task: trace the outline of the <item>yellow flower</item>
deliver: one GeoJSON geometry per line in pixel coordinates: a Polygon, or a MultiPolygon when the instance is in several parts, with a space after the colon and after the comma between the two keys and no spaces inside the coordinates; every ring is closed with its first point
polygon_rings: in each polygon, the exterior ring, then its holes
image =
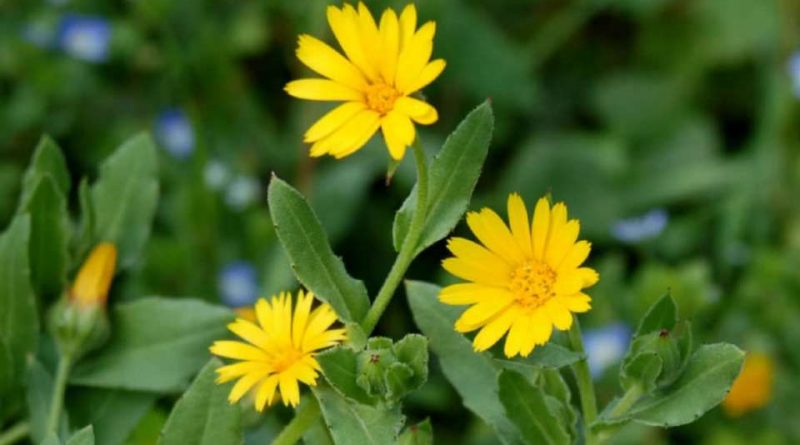
{"type": "Polygon", "coordinates": [[[301,99],[344,102],[317,121],[305,134],[304,141],[312,144],[310,154],[315,157],[329,154],[337,158],[348,156],[364,146],[377,130],[381,129],[391,157],[397,160],[402,159],[406,148],[414,142],[416,134],[413,122],[424,125],[432,124],[439,118],[436,109],[425,102],[410,96],[429,84],[440,75],[446,65],[443,59],[431,60],[436,23],[429,21],[417,29],[417,11],[413,4],[406,6],[399,16],[391,8],[384,11],[378,25],[364,3],[358,3],[358,9],[346,3],[341,9],[330,5],[326,11],[329,25],[343,52],[344,56],[320,40],[308,35],[301,35],[298,40],[297,57],[303,64],[326,78],[312,78],[296,80],[288,83],[285,88],[290,95],[301,99]]]}
{"type": "Polygon", "coordinates": [[[245,341],[216,341],[209,351],[218,356],[233,359],[240,362],[218,368],[218,383],[223,383],[239,378],[229,394],[229,401],[234,404],[252,389],[255,395],[255,408],[261,412],[266,404],[273,405],[277,388],[284,405],[298,406],[300,398],[298,381],[311,386],[315,385],[320,367],[314,356],[316,351],[335,345],[345,338],[345,329],[328,329],[337,319],[335,312],[328,304],[322,304],[312,311],[313,293],[298,293],[296,307],[292,308],[292,297],[290,293],[282,293],[268,301],[261,299],[255,305],[257,324],[240,318],[227,327],[245,341]]]}
{"type": "Polygon", "coordinates": [[[451,274],[471,282],[447,286],[440,293],[440,301],[452,305],[471,305],[455,323],[455,329],[461,333],[481,329],[472,342],[476,351],[483,351],[489,348],[508,332],[503,353],[509,358],[517,355],[528,356],[536,345],[545,344],[550,338],[553,326],[560,330],[568,330],[572,324],[572,314],[589,311],[591,298],[581,290],[595,284],[600,279],[596,271],[581,265],[589,255],[591,245],[586,241],[577,241],[580,223],[576,220],[568,220],[566,206],[560,202],[551,207],[547,198],[541,198],[537,203],[531,225],[526,207],[519,195],[511,194],[508,199],[509,228],[493,210],[485,209],[467,214],[467,223],[482,245],[466,239],[455,237],[448,240],[448,248],[455,257],[444,259],[443,266],[451,274]]]}
{"type": "Polygon", "coordinates": [[[114,245],[106,242],[96,246],[85,261],[78,274],[69,293],[70,300],[83,307],[87,307],[106,304],[108,294],[115,271],[117,251],[114,245]]]}
{"type": "Polygon", "coordinates": [[[740,416],[748,412],[765,406],[771,398],[774,373],[773,363],[769,356],[753,351],[746,356],[742,371],[735,381],[729,393],[723,402],[723,407],[727,414],[734,417],[740,416]]]}

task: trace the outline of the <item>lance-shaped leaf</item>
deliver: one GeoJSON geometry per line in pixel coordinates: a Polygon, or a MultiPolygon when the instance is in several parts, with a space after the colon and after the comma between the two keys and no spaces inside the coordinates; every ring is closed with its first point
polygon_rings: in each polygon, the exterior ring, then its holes
{"type": "Polygon", "coordinates": [[[91,424],[75,433],[66,443],[66,445],[95,445],[95,438],[93,428],[91,424]]]}
{"type": "MultiPolygon", "coordinates": [[[[447,235],[456,225],[466,210],[486,157],[491,139],[494,123],[493,113],[488,100],[469,113],[445,142],[441,150],[430,165],[427,206],[422,234],[414,252],[418,253],[447,235]]],[[[395,249],[399,251],[408,233],[410,222],[417,206],[417,191],[416,186],[398,211],[394,221],[393,238],[395,249]]]]}
{"type": "Polygon", "coordinates": [[[272,177],[268,192],[268,202],[277,235],[289,258],[298,280],[319,298],[329,303],[344,322],[360,322],[369,308],[369,300],[364,283],[348,275],[341,259],[335,256],[330,246],[326,235],[313,211],[304,197],[287,183],[276,177],[272,177]]]}
{"type": "Polygon", "coordinates": [[[559,345],[552,343],[548,343],[544,345],[537,346],[532,354],[528,357],[516,358],[512,360],[502,359],[496,359],[497,363],[501,366],[507,369],[522,371],[532,368],[559,368],[571,365],[581,359],[583,355],[559,345]]]}
{"type": "Polygon", "coordinates": [[[69,393],[65,405],[69,407],[69,414],[70,422],[75,426],[91,424],[94,428],[96,442],[105,445],[120,445],[126,442],[133,431],[155,403],[158,393],[139,392],[82,387],[72,389],[69,393]]]}
{"type": "Polygon", "coordinates": [[[170,299],[151,297],[116,306],[111,316],[112,335],[108,343],[100,350],[82,360],[72,372],[71,382],[75,384],[97,387],[156,392],[170,392],[181,391],[189,380],[209,358],[208,348],[213,342],[226,336],[226,324],[233,320],[234,314],[229,309],[192,299],[170,299]]]}
{"type": "Polygon", "coordinates": [[[641,320],[634,336],[637,337],[661,329],[672,329],[677,322],[678,312],[677,306],[670,294],[666,294],[650,307],[647,312],[641,320]]]}
{"type": "Polygon", "coordinates": [[[526,377],[514,371],[503,370],[499,377],[499,396],[508,417],[517,427],[526,442],[530,444],[544,444],[548,445],[567,444],[571,443],[570,437],[556,416],[550,409],[541,390],[531,385],[526,377]]]}
{"type": "Polygon", "coordinates": [[[323,383],[312,389],[319,401],[325,422],[336,445],[379,445],[394,444],[404,423],[404,417],[400,412],[399,407],[389,408],[375,407],[352,402],[323,383]]]}
{"type": "Polygon", "coordinates": [[[43,136],[40,140],[36,148],[33,156],[23,178],[21,198],[19,204],[20,208],[24,207],[36,187],[36,184],[42,176],[50,176],[54,182],[58,191],[66,198],[69,194],[70,184],[71,180],[64,157],[60,149],[54,141],[48,136],[43,136]]]}
{"type": "Polygon", "coordinates": [[[241,427],[241,409],[236,405],[230,404],[227,399],[230,385],[219,385],[215,383],[215,371],[221,364],[220,360],[212,359],[202,370],[187,391],[176,404],[165,425],[158,445],[181,445],[185,444],[208,445],[239,445],[243,443],[243,439],[241,427]]]}
{"type": "Polygon", "coordinates": [[[30,219],[29,215],[22,215],[14,218],[10,226],[0,237],[0,341],[3,346],[0,350],[0,375],[9,376],[9,378],[0,381],[0,395],[16,387],[23,378],[27,356],[34,351],[38,335],[38,319],[34,294],[30,284],[29,251],[30,219]]]}
{"type": "Polygon", "coordinates": [[[454,323],[459,313],[458,308],[444,305],[438,301],[439,287],[424,282],[406,281],[406,290],[415,322],[429,340],[431,349],[439,359],[444,374],[461,396],[465,406],[476,414],[494,429],[502,443],[509,445],[524,444],[516,427],[506,415],[503,407],[498,397],[497,368],[494,360],[486,353],[479,354],[474,352],[471,342],[462,335],[454,330],[454,323]]]}
{"type": "Polygon", "coordinates": [[[106,241],[114,243],[118,249],[120,268],[129,268],[136,262],[146,241],[149,236],[158,198],[157,159],[155,147],[150,137],[145,134],[140,134],[123,143],[101,166],[98,180],[92,187],[91,198],[95,219],[93,243],[106,241]]]}
{"type": "MultiPolygon", "coordinates": [[[[624,414],[618,417],[609,417],[610,409],[601,415],[598,425],[611,424],[632,420],[643,424],[662,427],[673,427],[693,422],[723,400],[741,369],[744,356],[743,351],[731,344],[720,343],[702,346],[692,355],[686,368],[676,382],[666,388],[639,400],[624,414]]],[[[613,403],[608,407],[613,408],[613,403]]]]}

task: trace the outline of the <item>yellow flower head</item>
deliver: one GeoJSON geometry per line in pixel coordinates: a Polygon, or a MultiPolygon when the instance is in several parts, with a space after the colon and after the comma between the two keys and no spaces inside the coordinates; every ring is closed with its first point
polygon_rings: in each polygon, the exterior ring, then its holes
{"type": "Polygon", "coordinates": [[[96,246],[82,266],[69,293],[69,299],[83,307],[88,307],[106,304],[108,294],[115,271],[117,251],[114,245],[106,242],[96,246]]]}
{"type": "Polygon", "coordinates": [[[452,305],[471,305],[455,323],[455,329],[461,333],[481,329],[472,342],[476,351],[483,351],[489,348],[508,332],[504,348],[505,356],[510,357],[517,355],[528,356],[536,345],[545,344],[550,338],[553,326],[560,330],[570,329],[572,322],[572,314],[589,311],[591,298],[581,291],[595,284],[600,278],[595,270],[581,266],[590,253],[590,242],[578,241],[579,225],[577,220],[568,220],[566,206],[560,202],[551,207],[547,198],[541,198],[537,203],[531,225],[526,207],[519,195],[511,194],[508,199],[509,228],[493,210],[485,209],[467,214],[467,223],[482,245],[466,239],[455,237],[448,240],[448,248],[454,256],[444,260],[443,267],[452,274],[469,282],[444,287],[439,296],[441,302],[452,305]]]}
{"type": "Polygon", "coordinates": [[[436,108],[410,95],[425,87],[440,75],[446,65],[443,59],[431,60],[436,23],[428,21],[417,30],[417,11],[413,4],[406,6],[399,17],[393,9],[385,9],[378,25],[364,3],[359,3],[357,9],[346,3],[341,9],[330,5],[326,11],[329,25],[344,54],[344,56],[320,40],[308,35],[301,35],[298,40],[297,56],[301,62],[325,78],[300,79],[288,83],[285,88],[290,95],[301,99],[344,102],[320,119],[305,133],[304,141],[312,144],[310,154],[315,157],[329,154],[337,158],[348,156],[364,146],[377,130],[381,129],[391,157],[397,160],[402,159],[406,148],[414,142],[416,134],[413,122],[427,126],[438,120],[436,108]]]}
{"type": "Polygon", "coordinates": [[[742,371],[735,381],[729,393],[723,401],[723,407],[727,414],[734,417],[740,416],[750,411],[764,407],[771,399],[774,370],[773,363],[769,356],[757,352],[747,353],[742,371]]]}
{"type": "Polygon", "coordinates": [[[298,406],[300,398],[298,381],[315,386],[320,367],[314,356],[316,351],[335,345],[345,338],[345,329],[328,329],[338,318],[329,304],[322,304],[312,311],[313,293],[298,291],[296,306],[292,308],[292,297],[290,293],[282,293],[278,296],[273,296],[269,302],[260,298],[255,307],[257,323],[240,318],[227,327],[245,341],[216,341],[209,350],[215,355],[240,361],[217,369],[219,384],[239,378],[229,394],[229,401],[234,404],[252,389],[254,393],[255,408],[261,412],[267,404],[272,405],[275,400],[276,389],[279,389],[281,399],[285,405],[298,406]]]}

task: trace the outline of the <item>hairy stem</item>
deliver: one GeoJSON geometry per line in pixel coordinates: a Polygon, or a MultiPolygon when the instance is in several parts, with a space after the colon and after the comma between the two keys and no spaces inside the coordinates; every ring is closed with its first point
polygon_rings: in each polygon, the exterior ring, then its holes
{"type": "Polygon", "coordinates": [[[413,145],[413,149],[417,171],[417,204],[408,231],[394,263],[372,306],[364,319],[363,326],[365,332],[368,336],[374,329],[393,296],[415,256],[417,245],[423,229],[427,211],[428,187],[428,179],[427,164],[424,152],[418,138],[413,145]]]}
{"type": "Polygon", "coordinates": [[[583,417],[585,440],[586,445],[597,445],[597,441],[591,427],[597,416],[597,408],[595,392],[585,352],[578,320],[575,319],[569,333],[569,340],[574,351],[582,355],[584,357],[573,365],[573,369],[576,379],[579,392],[583,417]]]}
{"type": "Polygon", "coordinates": [[[278,436],[273,440],[272,445],[292,445],[301,439],[304,433],[318,420],[320,413],[320,408],[315,396],[310,396],[306,398],[306,402],[300,405],[295,415],[278,436]]]}
{"type": "Polygon", "coordinates": [[[48,418],[45,431],[57,433],[63,405],[65,391],[69,374],[72,364],[72,358],[71,354],[63,354],[60,359],[58,365],[54,382],[53,391],[48,418]]]}
{"type": "Polygon", "coordinates": [[[0,434],[0,445],[11,445],[28,436],[30,432],[30,424],[26,421],[22,421],[13,426],[9,429],[1,433],[0,434]]]}

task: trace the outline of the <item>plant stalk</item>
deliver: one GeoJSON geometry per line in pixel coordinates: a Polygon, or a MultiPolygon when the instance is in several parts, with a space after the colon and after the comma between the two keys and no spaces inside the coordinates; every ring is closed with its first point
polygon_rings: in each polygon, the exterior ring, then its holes
{"type": "Polygon", "coordinates": [[[406,236],[400,249],[397,257],[386,279],[362,324],[365,333],[369,336],[374,329],[393,296],[415,256],[418,242],[422,232],[427,214],[428,184],[428,175],[426,158],[418,137],[413,144],[413,149],[417,172],[417,204],[406,236]]]}
{"type": "MultiPolygon", "coordinates": [[[[644,393],[643,388],[637,384],[628,389],[619,400],[609,414],[609,417],[614,418],[624,414],[639,400],[644,393]]],[[[596,432],[597,444],[604,444],[620,430],[624,423],[602,428],[600,431],[596,432]]]]}
{"type": "Polygon", "coordinates": [[[26,421],[22,421],[13,426],[6,431],[0,434],[0,445],[11,445],[28,436],[30,432],[30,424],[26,421]]]}
{"type": "Polygon", "coordinates": [[[58,365],[54,382],[53,391],[45,432],[51,432],[58,433],[58,428],[64,401],[64,396],[67,384],[69,373],[73,362],[71,354],[63,354],[60,359],[58,365]]]}
{"type": "Polygon", "coordinates": [[[306,403],[301,404],[291,421],[286,426],[277,437],[273,440],[272,445],[292,445],[299,441],[305,432],[318,420],[320,413],[320,408],[315,396],[306,397],[306,403]]]}
{"type": "Polygon", "coordinates": [[[574,351],[584,356],[572,366],[576,379],[579,392],[583,417],[585,441],[586,445],[597,445],[598,441],[591,427],[597,416],[597,406],[595,393],[590,371],[586,357],[579,324],[576,317],[569,332],[569,340],[574,351]]]}

